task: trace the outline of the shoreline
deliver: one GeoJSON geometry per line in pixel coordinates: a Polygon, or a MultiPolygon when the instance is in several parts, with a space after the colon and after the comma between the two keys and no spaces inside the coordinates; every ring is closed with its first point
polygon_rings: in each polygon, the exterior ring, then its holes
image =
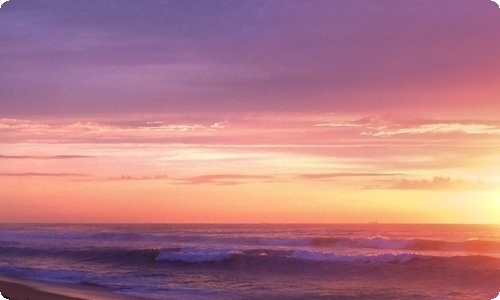
{"type": "Polygon", "coordinates": [[[2,275],[0,277],[0,292],[3,297],[10,300],[25,300],[29,299],[42,300],[130,300],[134,298],[131,298],[114,294],[110,291],[104,288],[71,286],[67,285],[30,280],[2,275]]]}

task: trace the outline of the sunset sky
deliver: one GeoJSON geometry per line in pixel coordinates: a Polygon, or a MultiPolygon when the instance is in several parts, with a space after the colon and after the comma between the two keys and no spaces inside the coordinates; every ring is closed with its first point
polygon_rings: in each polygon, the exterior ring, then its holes
{"type": "Polygon", "coordinates": [[[211,1],[51,0],[11,0],[0,7],[0,222],[323,222],[500,223],[500,7],[490,0],[369,0],[211,1]]]}

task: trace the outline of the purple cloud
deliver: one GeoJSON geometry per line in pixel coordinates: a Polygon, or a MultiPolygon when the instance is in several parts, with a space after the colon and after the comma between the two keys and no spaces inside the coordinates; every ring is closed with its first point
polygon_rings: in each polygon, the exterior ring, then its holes
{"type": "Polygon", "coordinates": [[[358,0],[352,1],[308,0],[278,1],[150,1],[139,6],[132,0],[86,1],[25,0],[7,2],[0,12],[0,58],[0,109],[2,116],[52,116],[163,112],[278,111],[329,111],[368,112],[392,109],[435,106],[436,102],[433,94],[436,90],[449,96],[442,109],[454,109],[460,104],[485,106],[490,109],[498,108],[498,102],[491,99],[492,91],[483,88],[486,84],[495,90],[499,77],[500,61],[495,57],[500,51],[500,21],[495,4],[487,1],[448,0],[427,2],[358,0]],[[474,92],[474,100],[457,99],[457,91],[464,87],[474,92]]]}

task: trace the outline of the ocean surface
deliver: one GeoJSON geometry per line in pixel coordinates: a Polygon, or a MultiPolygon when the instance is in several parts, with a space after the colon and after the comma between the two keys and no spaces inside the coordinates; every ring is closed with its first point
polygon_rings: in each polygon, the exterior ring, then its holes
{"type": "Polygon", "coordinates": [[[263,224],[247,225],[42,225],[29,224],[18,225],[2,224],[0,228],[0,274],[79,286],[100,286],[108,288],[115,293],[135,298],[158,299],[410,299],[493,299],[500,293],[500,227],[481,225],[386,225],[380,224],[346,225],[280,225],[263,224]]]}

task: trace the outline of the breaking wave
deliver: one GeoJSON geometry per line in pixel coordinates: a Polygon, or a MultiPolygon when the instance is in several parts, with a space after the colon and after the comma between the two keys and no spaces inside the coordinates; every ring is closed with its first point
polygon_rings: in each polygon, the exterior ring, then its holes
{"type": "Polygon", "coordinates": [[[324,249],[285,249],[281,250],[261,248],[248,249],[224,248],[201,248],[194,247],[159,249],[123,249],[117,248],[73,249],[43,249],[29,248],[19,249],[15,247],[0,247],[0,252],[5,258],[10,255],[28,257],[52,257],[73,259],[81,262],[106,263],[120,265],[137,265],[165,263],[173,262],[190,264],[209,263],[226,263],[250,261],[272,265],[273,262],[286,261],[290,263],[299,262],[321,262],[367,264],[404,263],[415,261],[422,261],[432,259],[458,263],[467,261],[467,263],[476,262],[500,264],[500,258],[483,255],[459,255],[453,256],[437,255],[409,252],[386,252],[370,254],[348,254],[335,252],[324,249]]]}

